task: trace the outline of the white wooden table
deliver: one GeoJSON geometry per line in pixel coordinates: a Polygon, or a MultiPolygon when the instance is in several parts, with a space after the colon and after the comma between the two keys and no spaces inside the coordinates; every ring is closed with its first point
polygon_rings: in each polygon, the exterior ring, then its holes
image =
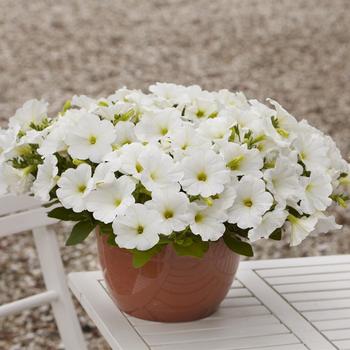
{"type": "Polygon", "coordinates": [[[219,310],[212,316],[198,321],[186,323],[162,323],[140,320],[120,312],[110,298],[106,290],[101,272],[79,272],[69,274],[69,284],[71,289],[109,344],[112,349],[135,350],[153,349],[158,350],[229,350],[233,349],[268,350],[294,350],[309,349],[313,350],[350,349],[350,255],[241,262],[236,280],[219,310]]]}

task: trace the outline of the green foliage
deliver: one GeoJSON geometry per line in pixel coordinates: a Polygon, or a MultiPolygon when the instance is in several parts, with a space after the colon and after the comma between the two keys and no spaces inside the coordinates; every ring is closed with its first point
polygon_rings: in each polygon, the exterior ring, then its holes
{"type": "Polygon", "coordinates": [[[131,252],[133,256],[133,265],[135,268],[139,268],[143,266],[154,256],[162,251],[162,250],[165,246],[165,244],[157,244],[157,245],[148,250],[144,251],[140,251],[136,249],[131,250],[131,252]]]}
{"type": "Polygon", "coordinates": [[[172,244],[173,247],[178,256],[190,256],[199,258],[203,257],[206,252],[208,251],[209,247],[209,242],[203,241],[202,241],[200,237],[192,235],[195,237],[187,237],[182,240],[175,240],[172,244]]]}
{"type": "Polygon", "coordinates": [[[151,192],[149,191],[139,182],[136,186],[135,190],[133,193],[134,198],[137,203],[144,203],[152,198],[151,196],[151,192]]]}
{"type": "Polygon", "coordinates": [[[271,234],[269,237],[270,239],[280,241],[282,238],[282,230],[283,229],[279,228],[277,229],[273,232],[271,234]]]}
{"type": "Polygon", "coordinates": [[[245,240],[248,235],[248,230],[244,230],[237,227],[237,225],[226,223],[226,230],[223,237],[225,243],[229,249],[240,255],[251,257],[254,255],[253,250],[250,244],[247,242],[245,240]]]}
{"type": "Polygon", "coordinates": [[[63,115],[67,112],[66,111],[72,108],[71,100],[67,100],[64,104],[62,108],[62,110],[60,114],[63,115]]]}
{"type": "Polygon", "coordinates": [[[18,147],[17,152],[19,155],[11,160],[12,166],[17,169],[21,169],[25,171],[27,175],[28,174],[30,173],[35,176],[36,174],[38,165],[42,164],[43,162],[42,157],[37,153],[38,145],[30,144],[29,144],[18,147]]]}
{"type": "Polygon", "coordinates": [[[47,215],[51,218],[53,218],[64,221],[82,221],[91,220],[91,215],[88,211],[84,211],[80,213],[75,213],[72,209],[68,209],[63,207],[57,207],[59,208],[55,208],[49,212],[48,213],[47,215]]]}
{"type": "Polygon", "coordinates": [[[29,127],[34,130],[39,131],[41,131],[47,128],[53,122],[46,118],[42,120],[41,123],[37,124],[36,124],[33,122],[30,123],[29,127]]]}
{"type": "Polygon", "coordinates": [[[350,197],[348,195],[342,194],[333,194],[329,197],[334,201],[340,206],[344,208],[347,208],[347,204],[346,202],[350,200],[350,197]]]}
{"type": "Polygon", "coordinates": [[[112,225],[111,223],[107,224],[106,224],[102,222],[98,222],[97,224],[99,227],[101,236],[102,235],[107,235],[107,243],[108,245],[117,247],[118,246],[115,241],[115,237],[116,237],[113,230],[112,225]]]}
{"type": "Polygon", "coordinates": [[[238,236],[227,234],[225,233],[223,237],[225,243],[229,249],[238,254],[241,255],[245,256],[250,257],[254,256],[253,250],[250,244],[241,240],[238,236]]]}
{"type": "Polygon", "coordinates": [[[71,233],[67,241],[66,240],[66,245],[69,246],[75,245],[84,241],[88,236],[95,228],[96,227],[96,223],[91,220],[87,220],[85,221],[81,221],[76,224],[73,228],[71,233]]]}

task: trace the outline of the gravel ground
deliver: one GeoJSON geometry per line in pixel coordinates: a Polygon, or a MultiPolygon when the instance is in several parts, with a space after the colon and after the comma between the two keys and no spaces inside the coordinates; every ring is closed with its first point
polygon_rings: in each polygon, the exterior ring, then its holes
{"type": "MultiPolygon", "coordinates": [[[[298,118],[305,118],[335,138],[345,157],[350,155],[349,119],[350,111],[350,2],[346,0],[254,0],[208,0],[186,1],[182,0],[122,1],[67,0],[59,1],[0,0],[0,123],[5,124],[7,119],[26,99],[43,97],[51,102],[51,111],[56,112],[66,99],[75,93],[97,96],[105,95],[124,85],[145,89],[151,82],[162,81],[190,84],[197,83],[208,89],[226,88],[244,91],[248,96],[263,99],[267,97],[275,98],[298,118]]],[[[42,290],[43,284],[31,237],[28,233],[0,240],[0,304],[42,290]]],[[[29,349],[62,349],[50,309],[42,307],[0,321],[0,349],[29,349]]],[[[291,249],[283,242],[265,242],[256,246],[256,258],[263,258],[350,253],[350,227],[349,212],[337,211],[338,220],[345,225],[342,231],[317,238],[310,238],[300,247],[291,249]]],[[[65,248],[63,244],[68,227],[57,225],[66,271],[92,270],[97,268],[94,239],[76,248],[65,248]]],[[[83,311],[79,308],[79,315],[90,349],[109,349],[83,311]]]]}

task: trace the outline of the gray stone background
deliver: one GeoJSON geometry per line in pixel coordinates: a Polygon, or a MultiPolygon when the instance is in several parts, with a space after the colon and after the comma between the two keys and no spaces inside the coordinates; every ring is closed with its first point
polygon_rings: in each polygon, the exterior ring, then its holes
{"type": "MultiPolygon", "coordinates": [[[[106,95],[123,86],[146,89],[155,80],[185,84],[199,84],[208,89],[228,88],[232,90],[242,90],[249,97],[263,100],[268,97],[276,99],[299,119],[306,118],[313,124],[334,137],[344,156],[348,159],[350,152],[349,122],[350,100],[350,0],[198,0],[194,1],[176,0],[70,0],[54,1],[0,0],[0,123],[6,126],[6,121],[26,99],[43,97],[51,103],[51,112],[57,112],[63,102],[74,94],[88,94],[96,97],[106,95]]],[[[27,233],[0,240],[0,304],[44,289],[31,236],[27,233]]],[[[49,306],[41,307],[0,321],[0,349],[62,349],[49,306]]],[[[336,209],[337,219],[345,225],[341,231],[316,238],[310,238],[297,248],[290,249],[285,242],[263,242],[256,245],[256,258],[265,258],[350,253],[350,227],[349,212],[336,209]]],[[[76,248],[63,248],[64,239],[70,228],[60,225],[57,229],[62,247],[62,255],[67,271],[97,269],[94,239],[76,248]]],[[[109,349],[83,311],[79,308],[79,315],[90,349],[109,349]]]]}

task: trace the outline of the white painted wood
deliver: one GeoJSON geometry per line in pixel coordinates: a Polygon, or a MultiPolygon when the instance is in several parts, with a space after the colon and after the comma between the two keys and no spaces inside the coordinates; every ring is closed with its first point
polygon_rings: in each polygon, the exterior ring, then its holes
{"type": "Polygon", "coordinates": [[[350,268],[350,255],[343,256],[242,262],[238,274],[239,283],[234,284],[222,306],[215,314],[207,318],[193,322],[170,324],[140,320],[116,311],[102,281],[100,272],[74,274],[69,276],[74,293],[80,298],[82,304],[102,332],[113,349],[135,349],[129,346],[121,347],[120,339],[124,338],[123,342],[128,343],[126,338],[143,340],[145,348],[163,350],[227,350],[231,349],[272,350],[298,350],[302,349],[317,350],[337,349],[337,345],[344,349],[348,347],[347,331],[350,326],[350,308],[346,307],[350,298],[350,289],[347,278],[350,268]],[[122,322],[121,333],[117,327],[113,327],[113,322],[122,322]],[[277,286],[282,288],[281,292],[277,291],[277,286]],[[322,276],[319,280],[316,276],[322,276]]]}
{"type": "Polygon", "coordinates": [[[217,320],[210,317],[203,319],[191,322],[167,323],[153,322],[142,320],[129,316],[127,317],[131,324],[143,335],[149,335],[163,333],[176,333],[198,331],[203,331],[215,329],[229,329],[229,331],[245,328],[249,325],[253,327],[258,326],[270,325],[273,326],[281,323],[274,315],[259,315],[257,316],[253,316],[236,319],[230,319],[226,320],[222,319],[217,320]]]}
{"type": "Polygon", "coordinates": [[[0,317],[5,317],[10,315],[16,313],[23,311],[27,309],[50,303],[58,299],[58,294],[54,291],[50,290],[50,291],[43,292],[38,294],[17,300],[0,306],[0,317]]]}
{"type": "Polygon", "coordinates": [[[350,308],[346,308],[348,309],[325,310],[317,311],[303,312],[303,314],[308,320],[313,321],[329,320],[333,319],[350,318],[350,308]]]}
{"type": "Polygon", "coordinates": [[[47,291],[0,306],[0,316],[6,316],[30,308],[49,303],[52,305],[54,316],[64,345],[66,350],[86,350],[85,342],[69,291],[67,285],[56,236],[54,232],[45,227],[58,221],[47,217],[47,213],[48,209],[40,207],[41,203],[30,197],[21,196],[17,197],[11,196],[0,197],[0,238],[13,234],[28,230],[32,230],[37,251],[47,291]]]}
{"type": "Polygon", "coordinates": [[[335,341],[334,344],[341,350],[349,350],[350,348],[350,340],[343,340],[341,341],[335,341]]]}
{"type": "Polygon", "coordinates": [[[51,303],[56,321],[62,340],[65,345],[66,350],[86,349],[85,341],[81,329],[68,288],[67,284],[56,235],[54,231],[49,230],[45,227],[33,228],[33,235],[44,279],[45,284],[48,290],[53,290],[58,294],[58,298],[51,303]]]}
{"type": "Polygon", "coordinates": [[[329,282],[345,280],[350,280],[350,271],[348,272],[337,272],[333,273],[315,274],[301,275],[281,277],[276,277],[264,278],[268,283],[274,286],[284,284],[294,284],[301,283],[316,282],[329,281],[329,282]]]}
{"type": "MultiPolygon", "coordinates": [[[[113,349],[122,350],[149,350],[148,346],[131,325],[128,320],[124,315],[114,304],[106,292],[97,279],[90,279],[90,273],[69,273],[68,278],[69,286],[87,313],[95,323],[101,333],[113,349]]],[[[98,275],[101,279],[101,274],[98,275]]]]}
{"type": "Polygon", "coordinates": [[[328,338],[332,340],[350,340],[350,324],[348,324],[348,328],[346,329],[341,329],[326,331],[322,333],[328,338]]]}
{"type": "Polygon", "coordinates": [[[261,325],[249,325],[249,327],[245,326],[239,327],[234,326],[229,332],[227,328],[219,329],[218,328],[202,330],[193,331],[195,330],[173,333],[175,332],[167,333],[163,332],[159,334],[146,335],[140,332],[149,345],[173,344],[191,343],[195,339],[200,339],[200,341],[209,341],[221,339],[227,339],[242,338],[283,334],[289,334],[290,332],[283,324],[261,325]]]}
{"type": "Polygon", "coordinates": [[[333,320],[317,321],[313,323],[315,327],[322,331],[330,330],[334,330],[348,328],[350,329],[350,318],[341,318],[343,319],[333,320]]]}
{"type": "Polygon", "coordinates": [[[285,302],[286,301],[252,270],[244,269],[238,270],[238,279],[246,286],[271,310],[289,329],[293,330],[293,333],[301,339],[308,346],[317,349],[318,346],[324,350],[333,349],[335,348],[318,332],[307,322],[303,318],[292,306],[285,302]]]}
{"type": "Polygon", "coordinates": [[[245,297],[250,296],[252,295],[250,291],[245,288],[233,288],[235,289],[230,289],[227,296],[229,298],[245,297]]]}
{"type": "Polygon", "coordinates": [[[338,264],[334,264],[310,266],[302,266],[285,268],[265,269],[260,269],[257,271],[259,275],[263,277],[282,276],[304,275],[317,274],[328,273],[345,272],[349,272],[350,268],[349,263],[338,264]]]}
{"type": "Polygon", "coordinates": [[[261,347],[253,348],[249,348],[249,350],[309,350],[304,345],[300,344],[294,344],[290,345],[285,345],[279,346],[281,345],[275,346],[261,347]]]}
{"type": "Polygon", "coordinates": [[[261,304],[259,300],[257,298],[253,297],[242,297],[240,298],[227,298],[221,303],[221,307],[230,307],[249,306],[259,305],[261,304]]]}
{"type": "Polygon", "coordinates": [[[0,196],[0,216],[1,216],[12,213],[26,210],[34,208],[40,207],[42,203],[32,197],[30,197],[25,195],[17,196],[9,195],[5,195],[7,196],[0,196]]]}
{"type": "Polygon", "coordinates": [[[152,349],[159,350],[217,350],[225,350],[229,349],[236,350],[248,349],[254,347],[260,346],[260,347],[276,345],[285,345],[296,344],[300,343],[298,339],[292,334],[283,334],[281,335],[262,336],[252,337],[235,338],[227,339],[218,339],[211,341],[200,341],[187,343],[175,344],[166,344],[162,345],[152,346],[152,349]]]}
{"type": "Polygon", "coordinates": [[[324,310],[335,309],[350,308],[350,298],[346,299],[325,300],[321,301],[312,301],[300,302],[292,303],[292,305],[300,311],[307,311],[324,310]]]}
{"type": "Polygon", "coordinates": [[[350,290],[333,290],[331,291],[324,291],[320,292],[314,291],[310,292],[288,293],[283,295],[285,299],[291,302],[299,301],[318,300],[329,300],[345,298],[350,298],[350,290]]]}
{"type": "Polygon", "coordinates": [[[321,291],[325,290],[323,291],[339,290],[346,289],[346,290],[350,289],[350,280],[345,281],[323,282],[304,283],[296,284],[281,285],[275,286],[273,287],[279,292],[283,294],[286,293],[298,292],[321,291]]]}
{"type": "Polygon", "coordinates": [[[0,217],[0,238],[4,237],[8,235],[18,233],[29,230],[33,230],[35,228],[53,224],[59,222],[54,219],[48,218],[46,214],[47,210],[46,208],[38,208],[32,210],[18,213],[10,215],[4,217],[0,217]]]}
{"type": "MultiPolygon", "coordinates": [[[[345,255],[319,256],[312,257],[298,258],[278,259],[256,260],[249,260],[242,262],[240,267],[241,269],[242,264],[244,269],[259,270],[259,271],[268,269],[277,270],[282,268],[299,267],[308,267],[306,268],[321,266],[325,268],[329,265],[350,264],[350,254],[345,255]]],[[[332,270],[327,272],[334,272],[332,270]]],[[[296,274],[300,274],[298,271],[296,274]]]]}

